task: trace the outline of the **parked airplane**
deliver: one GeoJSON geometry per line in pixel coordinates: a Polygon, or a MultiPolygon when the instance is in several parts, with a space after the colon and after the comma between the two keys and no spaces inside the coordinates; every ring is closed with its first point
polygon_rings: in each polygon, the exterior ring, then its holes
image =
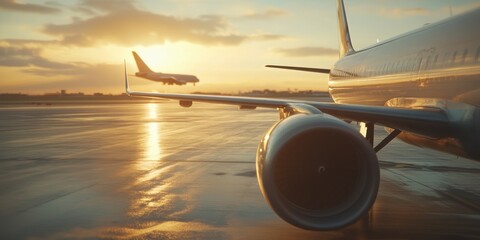
{"type": "Polygon", "coordinates": [[[376,199],[379,183],[379,167],[376,153],[396,137],[414,145],[431,148],[480,161],[480,32],[477,27],[480,20],[480,9],[434,23],[358,51],[354,50],[350,37],[343,1],[337,0],[341,48],[340,53],[341,57],[331,69],[323,69],[283,66],[274,67],[329,74],[329,92],[336,103],[224,96],[138,92],[129,90],[127,74],[125,80],[127,94],[134,96],[173,99],[180,101],[181,106],[191,106],[193,101],[238,105],[242,108],[266,107],[279,109],[281,120],[270,129],[260,143],[257,152],[257,176],[262,193],[275,212],[286,221],[298,227],[314,230],[327,230],[339,228],[349,225],[366,215],[376,199]],[[373,148],[374,124],[384,125],[390,134],[373,148]],[[363,122],[367,134],[363,135],[345,121],[363,122]]]}
{"type": "Polygon", "coordinates": [[[139,71],[135,73],[135,76],[158,82],[163,82],[163,84],[174,85],[174,84],[179,85],[184,85],[188,83],[192,83],[194,84],[200,81],[195,75],[174,74],[157,72],[154,72],[149,68],[135,51],[132,51],[137,66],[139,71]]]}

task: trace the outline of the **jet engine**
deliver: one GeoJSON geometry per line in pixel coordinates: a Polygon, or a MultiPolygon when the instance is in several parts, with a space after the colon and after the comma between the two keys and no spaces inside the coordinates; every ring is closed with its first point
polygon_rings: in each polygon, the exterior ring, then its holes
{"type": "Polygon", "coordinates": [[[261,190],[265,198],[275,212],[287,222],[301,228],[312,230],[328,230],[340,228],[353,223],[367,213],[372,206],[376,198],[379,182],[379,169],[377,157],[372,147],[364,137],[353,127],[341,120],[327,114],[298,114],[285,118],[274,125],[266,134],[260,143],[257,152],[257,176],[261,190]]]}

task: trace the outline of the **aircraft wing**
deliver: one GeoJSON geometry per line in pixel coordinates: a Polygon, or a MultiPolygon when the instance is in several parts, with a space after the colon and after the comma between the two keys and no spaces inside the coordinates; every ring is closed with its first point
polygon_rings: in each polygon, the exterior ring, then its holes
{"type": "Polygon", "coordinates": [[[199,102],[223,104],[236,105],[241,108],[252,109],[259,107],[280,109],[288,107],[293,108],[308,105],[313,107],[323,112],[344,120],[374,123],[399,130],[412,132],[433,138],[448,136],[450,133],[450,128],[451,122],[446,112],[440,108],[433,108],[415,109],[397,108],[382,106],[376,106],[343,104],[285,99],[259,98],[250,97],[230,96],[213,95],[191,94],[167,93],[141,92],[131,91],[129,87],[127,74],[125,69],[125,83],[126,93],[131,96],[151,98],[161,98],[166,99],[179,100],[181,105],[187,107],[191,106],[192,102],[199,102]]]}
{"type": "Polygon", "coordinates": [[[404,131],[408,131],[431,137],[440,137],[449,135],[449,130],[450,122],[446,113],[441,109],[436,109],[432,108],[426,109],[409,109],[386,107],[328,103],[322,102],[304,101],[285,99],[257,98],[247,97],[211,95],[189,94],[164,93],[140,92],[126,90],[128,95],[141,97],[171,99],[181,101],[181,106],[190,106],[192,102],[200,102],[224,104],[237,105],[243,108],[251,109],[256,107],[275,108],[296,107],[298,104],[309,105],[323,112],[345,120],[377,123],[392,128],[404,131]]]}

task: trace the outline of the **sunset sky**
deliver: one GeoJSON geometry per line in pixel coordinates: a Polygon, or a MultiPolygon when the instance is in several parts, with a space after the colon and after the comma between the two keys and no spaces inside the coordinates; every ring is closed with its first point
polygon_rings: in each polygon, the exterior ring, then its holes
{"type": "MultiPolygon", "coordinates": [[[[297,90],[326,90],[328,75],[264,68],[264,64],[276,64],[313,67],[330,68],[338,58],[338,39],[336,1],[277,1],[268,0],[258,1],[179,0],[150,1],[146,0],[41,0],[37,1],[21,0],[0,0],[0,93],[16,93],[41,94],[45,92],[55,92],[65,89],[69,92],[100,92],[117,94],[123,92],[123,60],[126,59],[129,75],[137,71],[131,52],[136,50],[152,70],[170,73],[196,74],[201,81],[195,86],[166,86],[131,76],[132,89],[140,91],[179,92],[208,91],[234,93],[256,89],[297,90]]],[[[359,49],[402,33],[448,17],[480,6],[480,1],[468,0],[457,1],[449,0],[406,0],[402,1],[386,0],[356,1],[345,0],[346,9],[354,48],[359,49]]]]}

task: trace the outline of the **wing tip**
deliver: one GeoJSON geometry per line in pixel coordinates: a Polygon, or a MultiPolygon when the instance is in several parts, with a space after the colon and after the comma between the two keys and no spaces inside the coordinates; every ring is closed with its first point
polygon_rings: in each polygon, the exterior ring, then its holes
{"type": "Polygon", "coordinates": [[[124,58],[124,68],[125,84],[125,91],[128,96],[130,96],[130,91],[131,93],[129,86],[128,77],[126,67],[126,61],[124,58]]]}

